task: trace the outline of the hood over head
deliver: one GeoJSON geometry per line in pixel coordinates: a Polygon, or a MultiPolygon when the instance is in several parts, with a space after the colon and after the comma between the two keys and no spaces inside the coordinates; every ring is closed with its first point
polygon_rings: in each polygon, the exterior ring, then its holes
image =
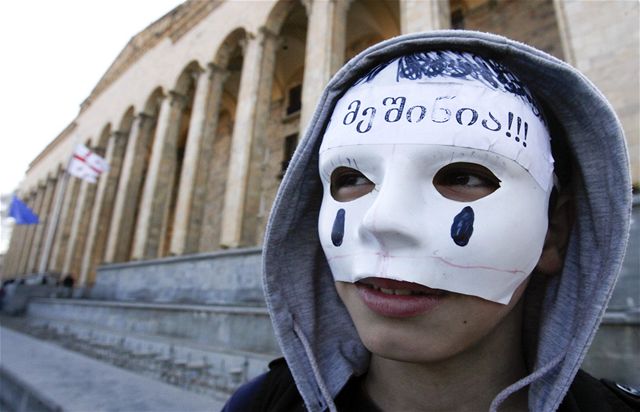
{"type": "Polygon", "coordinates": [[[631,194],[627,153],[622,129],[609,103],[589,80],[569,65],[532,47],[496,35],[465,31],[435,31],[397,37],[373,46],[353,58],[330,81],[321,97],[314,115],[294,155],[277,194],[267,228],[263,252],[263,279],[266,299],[276,336],[300,392],[309,411],[333,410],[333,400],[351,376],[366,373],[370,355],[362,344],[349,315],[336,292],[334,280],[320,243],[317,228],[323,188],[318,169],[319,152],[323,136],[337,102],[353,84],[380,65],[403,55],[432,51],[469,52],[502,64],[519,77],[542,106],[551,124],[552,145],[558,145],[557,134],[561,133],[571,160],[570,190],[574,199],[575,217],[561,276],[532,276],[525,295],[523,331],[529,375],[505,389],[494,399],[492,410],[513,393],[529,384],[529,409],[535,411],[554,411],[562,400],[579,368],[606,308],[626,250],[630,220],[631,194]]]}

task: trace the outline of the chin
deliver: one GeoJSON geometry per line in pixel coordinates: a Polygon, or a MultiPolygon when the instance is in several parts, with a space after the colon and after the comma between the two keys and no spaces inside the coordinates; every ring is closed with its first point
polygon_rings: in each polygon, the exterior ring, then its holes
{"type": "Polygon", "coordinates": [[[437,328],[431,329],[425,328],[412,324],[414,322],[400,323],[396,321],[391,326],[385,322],[368,322],[364,325],[355,325],[363,344],[371,353],[387,359],[404,362],[417,363],[434,363],[441,362],[456,356],[475,343],[474,336],[465,336],[465,339],[448,335],[437,328]]]}
{"type": "Polygon", "coordinates": [[[502,305],[475,297],[453,293],[447,293],[438,305],[430,310],[413,316],[399,318],[379,315],[363,302],[356,285],[351,283],[337,282],[336,287],[339,295],[346,306],[364,346],[373,354],[390,360],[415,363],[433,363],[442,362],[473,350],[489,337],[497,336],[499,340],[512,339],[514,334],[519,334],[521,318],[517,312],[512,317],[508,316],[517,304],[526,284],[516,294],[509,305],[502,305]],[[515,322],[504,322],[508,318],[514,318],[515,322]]]}

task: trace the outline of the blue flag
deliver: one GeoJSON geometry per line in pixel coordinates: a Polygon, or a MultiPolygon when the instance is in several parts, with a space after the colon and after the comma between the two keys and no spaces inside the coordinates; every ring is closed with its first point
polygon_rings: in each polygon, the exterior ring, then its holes
{"type": "Polygon", "coordinates": [[[39,224],[39,219],[38,215],[33,212],[25,203],[20,200],[17,196],[13,195],[9,209],[8,216],[14,218],[16,224],[39,224]]]}

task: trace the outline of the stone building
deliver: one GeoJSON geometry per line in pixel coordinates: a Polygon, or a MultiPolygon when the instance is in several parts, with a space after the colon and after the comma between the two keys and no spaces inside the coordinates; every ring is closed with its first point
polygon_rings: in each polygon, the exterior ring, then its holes
{"type": "Polygon", "coordinates": [[[407,32],[453,27],[495,32],[527,42],[576,65],[598,85],[613,103],[626,128],[636,184],[640,179],[638,81],[638,3],[625,1],[607,3],[563,1],[489,1],[485,0],[419,1],[385,0],[310,0],[253,2],[233,1],[188,1],[149,26],[130,41],[81,106],[78,116],[34,159],[18,192],[44,220],[38,227],[17,227],[10,243],[4,277],[37,272],[42,254],[47,251],[45,271],[77,275],[81,284],[93,285],[98,264],[125,262],[260,245],[269,209],[284,169],[324,85],[345,60],[377,41],[407,32]],[[95,185],[72,178],[61,195],[64,168],[75,144],[84,143],[107,158],[112,170],[95,185]],[[44,249],[56,195],[65,197],[50,248],[44,249]]]}
{"type": "Polygon", "coordinates": [[[638,1],[593,2],[562,0],[269,0],[252,2],[237,0],[188,0],[133,37],[82,104],[77,117],[33,160],[17,192],[41,216],[41,225],[15,227],[4,263],[3,278],[23,276],[41,271],[58,274],[73,274],[80,286],[95,287],[94,297],[143,301],[226,303],[231,297],[253,296],[251,302],[259,301],[259,275],[241,285],[228,278],[197,266],[202,259],[226,259],[246,252],[253,256],[251,273],[259,271],[258,254],[269,210],[287,163],[327,81],[346,60],[373,43],[404,33],[445,28],[462,28],[499,33],[526,42],[573,64],[587,75],[611,101],[626,130],[635,186],[640,183],[640,137],[638,1]],[[81,142],[106,158],[111,166],[95,185],[65,175],[64,170],[74,147],[81,142]],[[173,281],[184,283],[199,269],[203,274],[186,295],[166,294],[173,281]],[[226,292],[200,299],[195,290],[212,283],[229,285],[226,292]],[[55,199],[60,199],[60,212],[53,228],[55,199]],[[164,273],[160,281],[145,272],[164,273]]]}

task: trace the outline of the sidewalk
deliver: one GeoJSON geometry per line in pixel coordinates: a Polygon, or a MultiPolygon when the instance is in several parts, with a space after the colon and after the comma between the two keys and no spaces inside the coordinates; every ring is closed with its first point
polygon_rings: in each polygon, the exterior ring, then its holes
{"type": "Polygon", "coordinates": [[[41,341],[0,326],[0,393],[3,397],[10,396],[22,403],[22,407],[13,405],[17,412],[21,410],[59,410],[71,412],[110,411],[136,412],[140,411],[169,412],[183,412],[218,411],[222,408],[223,402],[190,392],[178,388],[95,360],[67,350],[47,342],[41,341]],[[21,393],[15,393],[15,386],[20,386],[21,393]],[[26,407],[27,402],[35,407],[26,407]]]}

